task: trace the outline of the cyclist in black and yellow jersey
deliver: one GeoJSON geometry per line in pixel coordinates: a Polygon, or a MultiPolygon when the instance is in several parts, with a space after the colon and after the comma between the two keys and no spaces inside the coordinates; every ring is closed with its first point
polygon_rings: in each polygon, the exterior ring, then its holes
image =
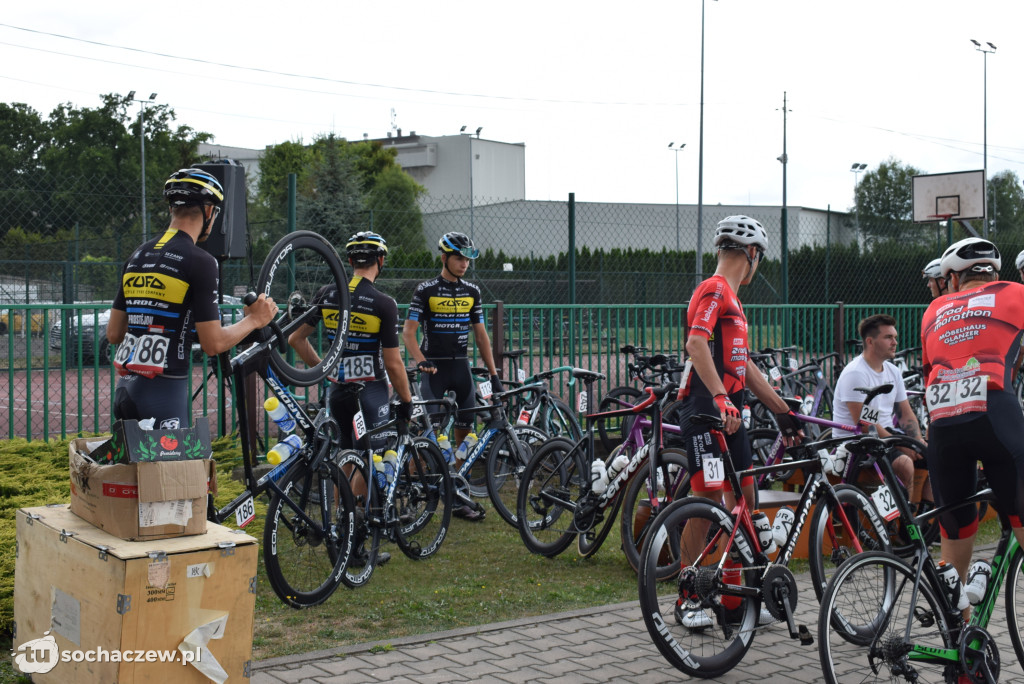
{"type": "MultiPolygon", "coordinates": [[[[384,237],[369,231],[354,234],[346,244],[346,252],[354,274],[348,286],[350,297],[350,312],[348,336],[337,373],[337,383],[331,386],[329,397],[331,411],[342,429],[341,441],[344,448],[372,448],[376,452],[385,449],[389,435],[385,433],[374,435],[368,443],[356,439],[351,427],[354,416],[361,410],[366,431],[372,430],[390,420],[388,382],[389,378],[400,401],[398,412],[400,418],[408,419],[411,414],[411,392],[398,344],[398,312],[394,299],[376,289],[374,282],[383,270],[388,248],[384,237]]],[[[289,342],[306,364],[312,366],[321,361],[307,338],[315,331],[319,318],[290,334],[289,342]]],[[[337,328],[337,317],[331,315],[331,303],[337,308],[337,292],[333,284],[318,290],[313,301],[319,303],[327,334],[332,340],[337,328]]]]}
{"type": "Polygon", "coordinates": [[[156,427],[173,429],[192,423],[188,391],[189,358],[193,341],[197,336],[203,351],[212,356],[229,350],[255,330],[268,325],[278,311],[274,301],[262,293],[253,305],[245,308],[245,317],[231,325],[222,327],[220,319],[218,265],[214,257],[196,245],[207,240],[225,194],[220,182],[207,172],[192,167],[174,172],[164,184],[164,197],[168,200],[172,223],[163,234],[137,247],[124,267],[106,330],[107,341],[119,345],[113,361],[119,376],[112,409],[113,419],[156,419],[156,427]]]}
{"type": "MultiPolygon", "coordinates": [[[[420,284],[416,288],[403,329],[403,340],[407,350],[424,374],[421,383],[421,393],[424,399],[442,398],[448,390],[454,391],[459,409],[454,426],[454,444],[460,444],[469,433],[473,414],[463,412],[476,406],[475,387],[468,358],[468,339],[472,330],[477,351],[489,372],[493,392],[504,391],[497,374],[489,338],[484,321],[479,287],[463,279],[471,261],[480,255],[469,237],[459,232],[448,232],[439,239],[442,269],[438,277],[420,284]],[[417,328],[423,327],[422,342],[417,346],[417,328]]],[[[473,520],[483,519],[483,512],[464,506],[453,510],[454,515],[473,520]]]]}

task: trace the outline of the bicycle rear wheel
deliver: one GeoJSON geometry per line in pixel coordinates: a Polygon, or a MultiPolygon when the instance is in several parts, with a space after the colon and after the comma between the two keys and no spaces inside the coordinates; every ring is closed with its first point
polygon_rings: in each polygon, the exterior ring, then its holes
{"type": "Polygon", "coordinates": [[[342,576],[342,581],[348,588],[355,588],[365,585],[370,579],[376,566],[383,531],[379,525],[370,526],[368,522],[371,507],[378,507],[379,490],[373,492],[373,500],[368,503],[368,499],[371,495],[367,487],[369,480],[369,468],[366,458],[362,452],[350,449],[341,451],[335,455],[335,461],[349,484],[355,505],[353,541],[353,560],[349,562],[342,576]]]}
{"type": "Polygon", "coordinates": [[[446,462],[438,446],[429,439],[419,438],[414,441],[404,468],[399,472],[394,501],[399,524],[396,542],[405,555],[415,560],[431,556],[438,550],[446,535],[451,520],[454,491],[446,462]]]}
{"type": "Polygon", "coordinates": [[[548,435],[538,428],[530,425],[515,425],[508,428],[513,430],[522,448],[522,453],[517,452],[516,445],[505,432],[497,433],[488,448],[486,459],[487,469],[487,485],[488,493],[495,509],[503,520],[514,527],[517,526],[516,501],[523,471],[535,451],[549,439],[548,435]]]}
{"type": "Polygon", "coordinates": [[[808,546],[809,569],[816,597],[821,602],[827,583],[841,565],[858,552],[853,544],[855,538],[863,551],[890,551],[890,542],[884,521],[869,498],[854,486],[841,484],[833,487],[839,506],[826,496],[819,500],[811,519],[808,546]],[[840,513],[840,507],[850,525],[850,530],[844,527],[840,513]]]}
{"type": "Polygon", "coordinates": [[[315,325],[321,318],[325,327],[309,337],[309,341],[321,361],[316,365],[308,369],[292,350],[282,353],[277,345],[270,348],[270,364],[276,374],[288,385],[309,386],[319,382],[336,367],[340,358],[348,327],[349,307],[348,281],[345,269],[335,249],[325,238],[311,231],[298,231],[286,235],[273,246],[261,269],[256,285],[258,294],[265,293],[287,309],[276,319],[286,337],[305,323],[315,325]],[[326,306],[315,305],[315,296],[323,288],[334,288],[333,304],[326,306]]]}
{"type": "Polygon", "coordinates": [[[354,525],[354,500],[346,479],[335,464],[325,461],[315,470],[309,468],[307,463],[300,461],[284,475],[280,484],[283,494],[274,494],[269,506],[264,531],[264,560],[269,582],[280,599],[292,608],[304,608],[321,604],[329,598],[340,584],[353,547],[353,539],[349,533],[354,525]]]}
{"type": "Polygon", "coordinates": [[[735,667],[751,646],[759,616],[759,599],[728,593],[731,586],[757,587],[761,581],[750,554],[754,543],[743,528],[736,529],[737,538],[733,545],[728,546],[734,520],[724,508],[710,502],[687,498],[671,504],[660,513],[649,531],[642,551],[639,578],[639,597],[643,619],[652,640],[669,663],[688,675],[704,678],[718,677],[735,667]],[[681,563],[678,581],[661,582],[658,571],[669,562],[681,563]],[[727,556],[722,570],[717,566],[727,556]]]}
{"type": "Polygon", "coordinates": [[[945,682],[949,661],[931,662],[920,657],[911,661],[907,655],[911,645],[938,649],[953,647],[940,601],[930,583],[923,579],[915,591],[914,570],[898,557],[886,552],[869,552],[854,557],[842,565],[829,584],[819,608],[818,650],[825,681],[831,683],[915,681],[924,684],[945,682]]]}
{"type": "MultiPolygon", "coordinates": [[[[633,416],[622,416],[596,420],[596,425],[602,446],[607,454],[626,439],[632,426],[633,416]]],[[[627,386],[611,389],[599,403],[598,413],[625,409],[635,405],[639,402],[643,394],[640,390],[627,386]]]]}
{"type": "Polygon", "coordinates": [[[1024,570],[1021,565],[1024,561],[1024,551],[1019,546],[1009,560],[1009,569],[1005,582],[1005,600],[1008,628],[1015,653],[1019,664],[1024,668],[1024,570]]]}
{"type": "MultiPolygon", "coordinates": [[[[627,560],[634,571],[639,572],[643,545],[648,531],[652,528],[657,515],[673,501],[688,496],[690,489],[690,479],[687,470],[687,453],[677,449],[663,449],[659,456],[659,466],[657,474],[657,484],[653,498],[649,495],[649,468],[641,468],[630,482],[622,506],[620,524],[620,536],[623,550],[627,560]]],[[[679,562],[670,562],[667,553],[655,570],[659,579],[668,579],[679,572],[679,562]]]]}
{"type": "Polygon", "coordinates": [[[532,457],[524,470],[517,497],[518,528],[524,543],[531,552],[553,557],[565,550],[576,536],[575,514],[579,503],[585,493],[590,491],[590,469],[583,456],[582,448],[565,439],[555,438],[543,445],[532,457]]]}

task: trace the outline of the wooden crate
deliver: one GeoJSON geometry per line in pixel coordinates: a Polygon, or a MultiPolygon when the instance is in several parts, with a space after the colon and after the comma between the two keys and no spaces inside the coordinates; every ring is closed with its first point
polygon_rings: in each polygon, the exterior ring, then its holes
{"type": "MultiPolygon", "coordinates": [[[[17,514],[17,550],[14,601],[15,630],[14,651],[49,632],[62,659],[47,672],[36,669],[33,682],[207,682],[211,680],[192,664],[183,664],[178,647],[192,631],[204,626],[215,635],[199,653],[200,667],[219,665],[232,683],[248,679],[251,661],[258,545],[253,537],[210,523],[206,534],[140,542],[125,541],[94,526],[70,512],[68,505],[20,509],[17,514]],[[176,662],[134,662],[136,651],[177,652],[176,662]],[[64,661],[65,653],[92,652],[92,660],[102,660],[101,649],[107,653],[106,662],[64,661]],[[112,662],[111,652],[133,651],[132,662],[112,662]]],[[[184,648],[196,654],[194,646],[184,648]]]]}

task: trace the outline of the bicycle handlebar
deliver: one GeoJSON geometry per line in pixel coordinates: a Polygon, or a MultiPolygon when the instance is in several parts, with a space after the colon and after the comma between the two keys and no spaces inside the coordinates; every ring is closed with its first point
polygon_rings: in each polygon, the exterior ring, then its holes
{"type": "MultiPolygon", "coordinates": [[[[286,353],[288,346],[287,340],[276,320],[271,320],[267,327],[270,327],[277,340],[277,345],[281,353],[286,353]]],[[[257,301],[258,295],[251,291],[245,294],[242,301],[245,306],[250,306],[257,301]]]]}

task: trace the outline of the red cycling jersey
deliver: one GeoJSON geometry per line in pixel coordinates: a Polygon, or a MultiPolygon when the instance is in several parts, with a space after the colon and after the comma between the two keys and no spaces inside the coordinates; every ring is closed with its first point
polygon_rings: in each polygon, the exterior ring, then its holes
{"type": "MultiPolygon", "coordinates": [[[[703,281],[695,290],[687,307],[687,334],[700,336],[708,340],[711,353],[718,374],[728,394],[733,395],[745,388],[746,365],[748,360],[747,323],[741,303],[723,276],[715,275],[703,281]]],[[[696,373],[691,373],[690,394],[710,394],[696,373]]]]}
{"type": "Polygon", "coordinates": [[[996,281],[970,290],[948,294],[934,300],[925,313],[922,323],[923,366],[928,387],[927,399],[933,419],[949,417],[985,411],[987,393],[993,391],[1010,391],[1013,368],[1021,342],[1021,333],[1024,328],[1024,285],[1007,281],[996,281]],[[988,378],[981,388],[980,377],[988,378]]]}

